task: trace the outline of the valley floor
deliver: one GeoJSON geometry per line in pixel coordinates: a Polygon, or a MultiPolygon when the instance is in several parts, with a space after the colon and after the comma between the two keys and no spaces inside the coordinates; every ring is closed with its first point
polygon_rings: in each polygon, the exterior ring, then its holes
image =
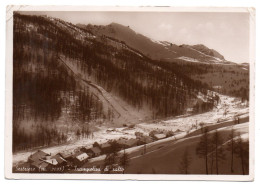
{"type": "MultiPolygon", "coordinates": [[[[155,148],[162,147],[168,142],[172,142],[174,140],[183,138],[188,136],[191,141],[194,142],[196,141],[191,138],[196,137],[200,134],[198,132],[200,125],[204,124],[204,126],[210,126],[212,130],[222,128],[231,128],[228,126],[234,125],[234,118],[238,116],[240,123],[247,122],[249,121],[249,107],[245,104],[241,104],[240,100],[233,97],[225,96],[220,94],[220,104],[211,111],[200,114],[192,115],[184,115],[172,118],[165,120],[154,121],[151,123],[141,123],[137,124],[132,128],[127,127],[117,128],[108,128],[102,125],[99,130],[94,133],[90,138],[83,138],[78,140],[70,141],[69,143],[62,145],[45,148],[41,148],[41,150],[47,153],[55,154],[67,150],[71,150],[76,149],[83,146],[86,147],[91,146],[94,142],[103,143],[109,140],[114,139],[118,139],[122,137],[127,138],[135,138],[135,132],[141,132],[148,136],[150,131],[155,130],[169,130],[173,131],[175,136],[164,139],[147,144],[147,150],[153,151],[155,148]]],[[[30,155],[37,150],[29,150],[31,151],[20,152],[13,154],[13,166],[18,164],[27,160],[30,155]]],[[[137,146],[126,150],[130,155],[131,157],[135,157],[139,155],[142,151],[143,146],[137,146]]],[[[89,160],[89,165],[99,161],[103,160],[105,156],[103,155],[89,160]]],[[[241,124],[241,126],[237,125],[238,129],[244,128],[246,129],[241,129],[248,132],[248,124],[241,124]]],[[[134,171],[136,173],[139,171],[133,169],[130,166],[126,173],[130,173],[134,171]]],[[[138,161],[142,159],[140,157],[132,160],[136,160],[136,164],[142,164],[138,161]]],[[[154,171],[159,171],[159,167],[154,171]]],[[[146,171],[141,171],[142,173],[146,173],[146,171]]]]}
{"type": "MultiPolygon", "coordinates": [[[[196,149],[198,142],[199,144],[201,134],[198,134],[194,136],[187,136],[177,139],[172,137],[148,144],[147,143],[146,150],[146,154],[143,153],[143,146],[136,147],[125,150],[129,155],[130,159],[129,164],[125,171],[126,174],[183,174],[180,170],[180,164],[182,160],[185,150],[187,149],[190,161],[190,165],[188,168],[188,174],[206,174],[205,169],[205,162],[203,158],[199,158],[196,153],[196,149]]],[[[239,124],[232,126],[227,126],[221,127],[217,129],[221,135],[224,141],[223,145],[220,147],[227,147],[227,143],[230,141],[228,137],[232,128],[233,128],[236,133],[240,133],[243,139],[248,139],[248,135],[249,123],[247,122],[245,123],[239,124]]],[[[225,150],[225,159],[219,162],[219,174],[238,174],[242,174],[240,159],[238,157],[234,157],[234,169],[233,173],[230,172],[231,159],[230,152],[225,150]]],[[[101,156],[98,158],[92,159],[81,168],[76,170],[85,169],[89,169],[95,167],[102,167],[104,164],[104,160],[105,156],[101,156]]],[[[211,158],[209,153],[208,158],[209,174],[216,174],[215,165],[215,160],[212,166],[211,162],[211,158]]],[[[215,129],[209,132],[209,136],[214,133],[215,129]]],[[[72,170],[71,173],[79,173],[75,170],[72,170]]]]}
{"type": "MultiPolygon", "coordinates": [[[[166,143],[157,149],[147,154],[132,158],[129,166],[124,173],[132,174],[134,173],[151,174],[155,173],[160,174],[183,174],[180,170],[181,163],[185,150],[187,150],[189,155],[190,165],[188,168],[188,174],[205,174],[205,162],[203,158],[199,158],[196,153],[196,147],[200,140],[200,134],[195,136],[187,137],[174,142],[170,142],[166,143]]],[[[225,159],[219,162],[219,174],[232,174],[230,170],[231,159],[230,152],[225,151],[225,159]]],[[[237,132],[241,132],[243,138],[248,138],[248,123],[244,123],[242,124],[236,125],[232,128],[237,132]]],[[[228,140],[228,136],[231,130],[231,126],[218,129],[218,131],[221,135],[224,140],[224,148],[227,144],[228,140]]],[[[242,174],[240,159],[237,157],[235,157],[234,162],[234,170],[233,174],[242,174]]],[[[209,174],[216,174],[215,163],[215,159],[212,168],[210,162],[211,158],[209,154],[209,174]]],[[[213,130],[210,134],[214,134],[213,130]]]]}

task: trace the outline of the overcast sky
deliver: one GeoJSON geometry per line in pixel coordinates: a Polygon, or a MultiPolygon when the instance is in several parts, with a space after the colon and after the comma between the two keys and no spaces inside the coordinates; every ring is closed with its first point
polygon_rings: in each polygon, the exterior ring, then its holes
{"type": "Polygon", "coordinates": [[[168,41],[178,45],[183,44],[188,44],[192,45],[197,44],[203,44],[212,49],[214,49],[221,53],[227,60],[240,63],[245,62],[249,62],[249,13],[206,13],[167,12],[162,13],[160,12],[38,12],[36,14],[47,15],[65,20],[75,24],[79,23],[86,24],[106,25],[114,22],[128,26],[135,31],[155,40],[168,41]]]}

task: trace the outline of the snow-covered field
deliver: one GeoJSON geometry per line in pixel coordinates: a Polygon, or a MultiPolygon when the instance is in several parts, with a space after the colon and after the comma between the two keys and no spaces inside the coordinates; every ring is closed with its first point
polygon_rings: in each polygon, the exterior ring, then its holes
{"type": "Polygon", "coordinates": [[[187,116],[185,115],[176,117],[165,121],[161,121],[157,123],[142,123],[137,125],[137,127],[146,131],[157,130],[170,130],[174,132],[176,131],[181,132],[186,132],[193,129],[195,125],[199,126],[201,122],[205,125],[210,125],[225,121],[232,121],[237,115],[240,118],[248,117],[249,115],[249,109],[250,108],[245,105],[241,104],[240,100],[236,98],[222,95],[218,95],[220,96],[220,102],[217,107],[216,107],[211,111],[200,114],[193,115],[191,116],[187,116]]]}
{"type": "MultiPolygon", "coordinates": [[[[200,123],[204,123],[204,125],[212,125],[225,121],[233,121],[235,116],[239,116],[239,118],[249,117],[249,110],[248,106],[241,104],[240,100],[229,96],[220,95],[220,104],[211,111],[205,113],[193,115],[184,115],[180,116],[167,120],[154,123],[141,123],[136,125],[132,128],[125,127],[119,128],[108,128],[102,125],[99,130],[93,134],[93,137],[89,138],[84,138],[75,141],[71,141],[69,144],[44,148],[42,149],[44,152],[53,154],[67,150],[74,150],[78,148],[83,146],[87,147],[91,147],[94,142],[103,143],[109,140],[118,139],[122,137],[127,138],[135,138],[135,132],[141,132],[148,136],[150,131],[155,130],[159,130],[166,131],[170,130],[174,132],[178,132],[178,135],[185,135],[189,131],[195,130],[195,124],[199,127],[200,123]]],[[[17,153],[13,155],[13,164],[16,164],[22,161],[26,161],[29,156],[36,151],[27,151],[23,152],[17,153]]]]}

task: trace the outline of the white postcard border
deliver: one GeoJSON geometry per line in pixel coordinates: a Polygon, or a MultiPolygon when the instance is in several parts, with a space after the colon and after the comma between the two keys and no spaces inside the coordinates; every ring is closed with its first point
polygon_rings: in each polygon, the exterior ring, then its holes
{"type": "Polygon", "coordinates": [[[235,8],[227,7],[223,8],[217,7],[121,7],[81,6],[6,6],[6,20],[6,72],[5,77],[6,86],[5,92],[6,96],[5,105],[6,110],[5,111],[5,177],[8,179],[75,179],[104,180],[207,180],[230,181],[254,181],[255,139],[255,124],[254,120],[255,102],[255,8],[235,8]],[[36,174],[12,173],[12,86],[13,68],[12,64],[13,58],[13,43],[11,42],[13,39],[13,11],[129,11],[136,12],[140,11],[145,12],[199,12],[250,12],[250,42],[249,46],[250,54],[250,120],[249,129],[250,151],[250,156],[249,175],[163,175],[159,174],[147,175],[141,175],[137,174],[133,175],[126,174],[122,175],[118,174],[36,174]]]}

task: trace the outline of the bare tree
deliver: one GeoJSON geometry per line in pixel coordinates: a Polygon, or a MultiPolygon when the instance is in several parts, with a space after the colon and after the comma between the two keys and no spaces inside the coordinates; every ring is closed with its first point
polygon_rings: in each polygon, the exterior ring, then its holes
{"type": "Polygon", "coordinates": [[[234,153],[236,142],[235,144],[236,140],[234,139],[235,135],[235,134],[233,126],[232,125],[231,133],[230,131],[229,138],[228,146],[227,150],[230,151],[231,159],[231,173],[234,173],[234,169],[233,164],[234,166],[233,162],[234,164],[234,153]]]}
{"type": "Polygon", "coordinates": [[[119,145],[116,141],[112,141],[110,142],[111,148],[110,153],[106,155],[106,157],[104,161],[104,173],[110,173],[113,169],[113,165],[117,164],[118,156],[118,152],[120,149],[119,145]]]}
{"type": "Polygon", "coordinates": [[[217,130],[216,130],[212,138],[212,143],[213,151],[211,151],[215,153],[214,157],[215,155],[215,160],[216,174],[220,173],[219,172],[219,167],[218,165],[220,160],[224,160],[225,159],[225,155],[223,151],[223,149],[221,145],[223,143],[222,140],[221,136],[220,135],[217,130]]]}
{"type": "Polygon", "coordinates": [[[188,149],[186,148],[183,154],[182,159],[179,166],[179,171],[180,169],[181,174],[189,174],[189,167],[191,163],[192,158],[190,157],[188,149]]]}
{"type": "Polygon", "coordinates": [[[141,154],[146,154],[146,144],[145,142],[143,149],[143,153],[141,154]]]}
{"type": "MultiPolygon", "coordinates": [[[[210,154],[211,160],[211,174],[213,174],[213,169],[215,158],[215,152],[211,152],[211,156],[210,154]]],[[[211,148],[212,150],[212,145],[211,148]]]]}
{"type": "Polygon", "coordinates": [[[109,153],[113,153],[116,157],[118,154],[119,149],[120,151],[120,145],[116,142],[118,141],[113,140],[115,141],[111,141],[110,143],[111,147],[111,152],[109,153]]]}
{"type": "Polygon", "coordinates": [[[113,165],[116,164],[117,160],[117,154],[113,153],[108,153],[110,154],[107,154],[105,159],[104,162],[104,170],[103,168],[104,173],[110,173],[113,169],[113,165]]]}
{"type": "Polygon", "coordinates": [[[203,132],[203,133],[200,139],[200,141],[196,149],[197,156],[198,155],[200,156],[198,157],[204,158],[205,162],[205,170],[207,175],[208,173],[208,159],[209,147],[210,141],[209,143],[208,133],[208,129],[206,126],[203,130],[202,128],[203,132]]]}
{"type": "Polygon", "coordinates": [[[241,136],[241,133],[239,133],[235,148],[235,154],[240,158],[241,162],[241,166],[243,175],[244,175],[249,172],[248,171],[247,168],[248,170],[249,156],[249,142],[248,140],[244,141],[241,136]]]}
{"type": "Polygon", "coordinates": [[[130,160],[129,156],[125,151],[125,150],[124,148],[124,152],[120,159],[119,163],[121,164],[119,165],[122,165],[124,169],[123,172],[124,175],[125,169],[129,166],[130,160]]]}

